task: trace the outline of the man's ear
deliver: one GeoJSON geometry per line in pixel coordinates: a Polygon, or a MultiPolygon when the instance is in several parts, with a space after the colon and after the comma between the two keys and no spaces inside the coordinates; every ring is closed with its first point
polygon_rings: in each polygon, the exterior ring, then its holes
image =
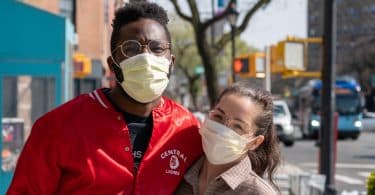
{"type": "Polygon", "coordinates": [[[246,147],[249,149],[247,150],[254,150],[258,148],[264,141],[264,137],[263,135],[259,135],[254,139],[256,140],[254,140],[249,143],[248,143],[246,147]]]}
{"type": "Polygon", "coordinates": [[[168,77],[169,79],[173,71],[175,63],[175,57],[172,53],[171,55],[171,63],[169,69],[168,77]]]}
{"type": "Polygon", "coordinates": [[[112,57],[110,56],[107,57],[107,62],[109,69],[113,72],[114,72],[114,68],[113,65],[114,67],[114,62],[112,57]]]}
{"type": "Polygon", "coordinates": [[[109,69],[115,74],[116,78],[119,82],[122,82],[123,81],[123,77],[121,69],[117,66],[115,61],[114,61],[113,57],[109,56],[108,58],[107,56],[107,61],[109,69]]]}
{"type": "Polygon", "coordinates": [[[175,63],[175,57],[172,53],[171,55],[171,59],[173,66],[175,63]]]}

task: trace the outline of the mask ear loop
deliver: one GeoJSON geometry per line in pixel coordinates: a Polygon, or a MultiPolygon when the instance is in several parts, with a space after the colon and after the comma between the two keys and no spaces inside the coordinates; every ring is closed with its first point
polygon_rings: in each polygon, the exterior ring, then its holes
{"type": "MultiPolygon", "coordinates": [[[[114,64],[121,70],[122,70],[121,66],[118,64],[112,55],[110,55],[111,58],[114,64]]],[[[115,78],[117,84],[121,85],[121,83],[118,79],[116,75],[115,78]]]]}

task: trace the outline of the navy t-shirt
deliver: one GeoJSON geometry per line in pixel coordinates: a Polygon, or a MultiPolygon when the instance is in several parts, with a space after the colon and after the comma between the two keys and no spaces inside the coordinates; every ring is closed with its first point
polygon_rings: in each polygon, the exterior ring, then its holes
{"type": "Polygon", "coordinates": [[[140,163],[143,157],[143,156],[147,149],[152,133],[153,123],[151,114],[149,117],[143,117],[131,114],[120,110],[108,97],[108,95],[110,91],[110,89],[103,89],[104,94],[105,94],[115,109],[123,114],[125,121],[128,127],[132,146],[132,152],[136,169],[138,169],[140,163]]]}
{"type": "Polygon", "coordinates": [[[146,117],[142,117],[130,114],[131,113],[122,112],[123,114],[129,130],[131,141],[133,148],[132,153],[133,151],[133,156],[135,164],[135,167],[138,168],[139,164],[141,161],[143,156],[147,149],[150,139],[152,132],[152,116],[146,117]]]}

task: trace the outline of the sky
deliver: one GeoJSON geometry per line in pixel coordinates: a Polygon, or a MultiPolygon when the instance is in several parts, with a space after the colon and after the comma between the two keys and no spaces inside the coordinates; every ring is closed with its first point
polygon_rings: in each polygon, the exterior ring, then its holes
{"type": "MultiPolygon", "coordinates": [[[[262,50],[268,45],[275,44],[279,41],[283,40],[289,35],[304,38],[307,36],[307,0],[272,0],[272,2],[266,7],[257,12],[250,21],[248,27],[241,35],[242,40],[246,41],[251,46],[262,50]]],[[[211,0],[197,0],[199,9],[203,16],[209,17],[211,10],[211,0]]],[[[238,4],[237,6],[240,12],[240,17],[237,25],[239,25],[242,18],[245,13],[246,8],[249,8],[256,0],[237,0],[238,4]]],[[[169,0],[152,0],[161,5],[170,12],[174,12],[174,9],[169,0]]],[[[181,4],[181,9],[188,14],[188,8],[186,4],[186,0],[178,0],[181,4]]],[[[229,25],[224,29],[229,31],[229,25]]]]}

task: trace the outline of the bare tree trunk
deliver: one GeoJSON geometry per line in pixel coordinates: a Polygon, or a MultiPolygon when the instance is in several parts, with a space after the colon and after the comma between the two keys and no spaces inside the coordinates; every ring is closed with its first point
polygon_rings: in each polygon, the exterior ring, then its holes
{"type": "MultiPolygon", "coordinates": [[[[205,69],[205,75],[208,95],[211,107],[213,107],[216,100],[219,94],[218,83],[218,76],[215,65],[214,60],[215,55],[212,49],[208,43],[205,31],[215,23],[223,19],[231,13],[231,11],[236,4],[236,0],[231,0],[229,1],[225,10],[222,14],[219,14],[212,18],[202,22],[200,14],[198,8],[196,0],[188,0],[187,2],[189,6],[191,12],[191,16],[184,13],[179,4],[177,0],[170,0],[174,7],[178,15],[185,20],[191,23],[194,29],[195,33],[195,38],[197,46],[198,51],[205,69]]],[[[249,22],[252,17],[258,10],[266,5],[273,0],[257,0],[247,11],[242,21],[236,30],[235,35],[237,36],[244,32],[249,23],[249,22]]],[[[215,44],[215,52],[218,52],[224,48],[227,43],[231,41],[231,31],[222,35],[215,44]]]]}
{"type": "Polygon", "coordinates": [[[195,82],[197,81],[194,81],[190,82],[189,88],[189,92],[192,99],[192,102],[194,110],[199,110],[199,108],[197,104],[197,92],[195,88],[195,82]]]}
{"type": "Polygon", "coordinates": [[[209,44],[207,42],[206,36],[205,32],[202,32],[199,30],[196,31],[196,40],[198,51],[200,54],[203,65],[205,69],[205,75],[207,88],[208,96],[210,102],[210,106],[213,107],[218,96],[218,82],[216,66],[215,66],[211,51],[210,50],[209,44]]]}

